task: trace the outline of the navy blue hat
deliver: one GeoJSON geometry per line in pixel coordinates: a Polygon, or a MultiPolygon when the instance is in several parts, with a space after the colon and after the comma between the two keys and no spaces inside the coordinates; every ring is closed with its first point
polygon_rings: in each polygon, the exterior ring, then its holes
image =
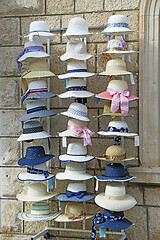
{"type": "Polygon", "coordinates": [[[53,155],[45,154],[44,148],[41,146],[31,146],[33,147],[28,147],[26,151],[26,156],[23,158],[19,159],[18,164],[18,165],[22,166],[27,165],[38,165],[43,163],[53,158],[55,156],[53,155]]]}
{"type": "Polygon", "coordinates": [[[122,182],[131,180],[136,177],[127,175],[125,175],[125,169],[123,165],[124,164],[118,163],[110,163],[106,166],[105,171],[105,175],[99,175],[94,177],[99,181],[113,181],[122,182]]]}

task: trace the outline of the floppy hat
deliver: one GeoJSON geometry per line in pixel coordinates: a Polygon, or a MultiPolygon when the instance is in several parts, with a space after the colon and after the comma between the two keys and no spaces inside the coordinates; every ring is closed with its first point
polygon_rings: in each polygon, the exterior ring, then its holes
{"type": "MultiPolygon", "coordinates": [[[[117,116],[121,116],[122,117],[123,116],[120,109],[119,108],[117,112],[114,112],[116,113],[111,112],[111,102],[107,102],[104,106],[103,111],[104,112],[96,117],[98,118],[104,116],[114,116],[112,117],[117,116]]],[[[134,115],[128,114],[125,116],[132,116],[134,115]]]]}
{"type": "Polygon", "coordinates": [[[90,35],[92,34],[88,32],[88,25],[85,19],[78,17],[74,17],[76,18],[73,18],[69,21],[67,30],[65,31],[67,32],[62,35],[65,36],[73,36],[88,37],[86,36],[90,35]]]}
{"type": "Polygon", "coordinates": [[[33,59],[29,64],[29,70],[27,72],[23,73],[22,78],[30,79],[31,78],[46,78],[56,76],[55,74],[50,71],[49,72],[49,68],[48,64],[45,59],[41,58],[43,59],[39,58],[40,59],[36,58],[38,59],[33,59]]]}
{"type": "Polygon", "coordinates": [[[87,107],[83,104],[79,103],[74,103],[70,104],[70,105],[67,111],[66,112],[62,112],[61,114],[69,117],[83,121],[90,121],[90,119],[88,117],[88,111],[87,107]]]}
{"type": "Polygon", "coordinates": [[[57,197],[59,201],[66,201],[81,202],[88,201],[92,199],[96,196],[94,193],[88,193],[86,187],[87,186],[83,183],[70,183],[67,188],[67,189],[66,193],[58,194],[57,197]]]}
{"type": "Polygon", "coordinates": [[[117,121],[113,120],[115,121],[110,121],[108,125],[108,128],[106,132],[104,131],[100,131],[97,133],[101,135],[112,136],[118,136],[133,137],[138,136],[138,134],[136,133],[130,133],[128,127],[127,123],[124,121],[117,121]]]}
{"type": "Polygon", "coordinates": [[[28,102],[26,105],[27,113],[28,114],[22,115],[19,117],[19,121],[25,121],[31,119],[45,117],[53,116],[56,115],[56,112],[49,110],[47,110],[47,108],[44,102],[45,101],[39,100],[35,101],[28,102]]]}
{"type": "Polygon", "coordinates": [[[45,184],[41,183],[33,183],[29,185],[28,184],[27,192],[23,192],[19,194],[16,196],[18,200],[25,201],[41,201],[49,199],[55,196],[56,195],[58,194],[56,193],[47,192],[47,188],[45,184]]]}
{"type": "Polygon", "coordinates": [[[87,155],[87,147],[82,144],[83,143],[70,143],[68,146],[67,150],[67,154],[61,155],[57,158],[61,161],[65,161],[78,162],[86,162],[90,161],[94,159],[94,157],[92,156],[87,155]]]}
{"type": "Polygon", "coordinates": [[[97,205],[103,208],[107,209],[111,211],[121,211],[128,210],[135,206],[137,202],[136,201],[131,195],[127,194],[125,188],[124,183],[113,182],[106,184],[105,192],[103,193],[98,194],[95,198],[95,201],[97,205]]]}
{"type": "Polygon", "coordinates": [[[122,35],[128,34],[134,32],[134,31],[129,29],[128,27],[128,23],[127,18],[125,15],[112,15],[108,20],[107,28],[106,28],[101,32],[107,35],[120,35],[124,34],[122,35]]]}
{"type": "Polygon", "coordinates": [[[18,180],[25,181],[45,181],[50,179],[54,177],[54,175],[50,173],[49,172],[47,169],[46,163],[41,163],[41,164],[29,166],[27,168],[27,172],[22,172],[17,175],[18,180]]]}
{"type": "Polygon", "coordinates": [[[120,145],[112,145],[106,149],[106,153],[102,156],[97,157],[98,159],[107,161],[116,163],[117,161],[117,163],[130,160],[134,160],[135,159],[134,157],[130,157],[126,156],[126,150],[120,145]]]}
{"type": "Polygon", "coordinates": [[[56,96],[57,95],[50,92],[48,92],[47,85],[45,81],[33,81],[28,84],[28,89],[24,96],[22,96],[21,101],[22,99],[22,103],[26,98],[26,100],[29,99],[44,99],[51,98],[56,96]]]}
{"type": "Polygon", "coordinates": [[[86,172],[86,167],[85,163],[69,162],[67,162],[66,165],[65,170],[64,172],[60,172],[56,174],[56,179],[61,180],[79,180],[79,181],[83,180],[87,180],[93,178],[93,176],[87,173],[86,172]]]}
{"type": "Polygon", "coordinates": [[[26,149],[26,156],[20,159],[19,158],[18,165],[22,166],[29,165],[38,165],[43,163],[53,158],[55,156],[50,154],[45,154],[45,152],[43,146],[31,146],[26,149]]]}
{"type": "Polygon", "coordinates": [[[58,78],[61,79],[76,77],[81,78],[90,77],[95,75],[95,73],[91,73],[87,71],[87,67],[85,62],[83,61],[73,60],[67,63],[67,73],[65,74],[58,75],[58,78]]]}
{"type": "Polygon", "coordinates": [[[36,139],[49,138],[50,136],[50,134],[44,131],[42,124],[38,121],[29,121],[25,123],[24,122],[23,130],[23,134],[19,137],[17,141],[21,141],[32,140],[36,139]]]}
{"type": "Polygon", "coordinates": [[[92,217],[93,217],[93,215],[87,214],[85,211],[85,209],[83,203],[77,202],[69,202],[71,203],[67,203],[67,205],[65,207],[65,212],[58,216],[55,220],[57,222],[72,222],[86,220],[92,217]]]}
{"type": "Polygon", "coordinates": [[[124,40],[125,39],[110,39],[112,40],[108,41],[107,46],[106,52],[105,50],[103,53],[112,54],[129,54],[138,52],[136,51],[129,51],[126,43],[124,40]]]}
{"type": "Polygon", "coordinates": [[[61,56],[60,59],[63,61],[71,59],[84,60],[86,60],[92,57],[92,55],[86,52],[86,45],[83,41],[77,40],[71,40],[67,43],[66,48],[66,53],[61,56]]]}
{"type": "Polygon", "coordinates": [[[43,220],[47,221],[55,219],[55,218],[61,214],[61,212],[51,211],[48,203],[44,201],[40,202],[37,202],[33,203],[31,207],[31,211],[26,212],[22,212],[18,214],[18,218],[21,220],[28,221],[43,221],[43,220]]]}
{"type": "Polygon", "coordinates": [[[56,36],[55,34],[51,33],[50,34],[50,30],[47,22],[45,21],[33,21],[32,23],[31,21],[30,28],[30,32],[27,36],[31,42],[32,40],[33,42],[33,37],[36,36],[41,38],[42,39],[48,39],[53,40],[56,36]]]}
{"type": "Polygon", "coordinates": [[[76,98],[86,98],[94,96],[94,93],[92,93],[88,91],[87,92],[86,82],[85,80],[79,79],[71,79],[68,81],[68,85],[66,86],[67,92],[63,93],[59,95],[57,95],[61,98],[67,98],[71,97],[76,98]]]}

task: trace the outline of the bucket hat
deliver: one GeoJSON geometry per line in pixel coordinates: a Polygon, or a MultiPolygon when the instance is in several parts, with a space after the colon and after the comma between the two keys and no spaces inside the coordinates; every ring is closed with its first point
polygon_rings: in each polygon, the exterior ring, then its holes
{"type": "Polygon", "coordinates": [[[22,96],[21,101],[22,99],[22,103],[26,98],[26,100],[29,99],[44,99],[51,98],[56,96],[56,94],[54,94],[48,91],[46,82],[44,81],[33,81],[28,84],[28,89],[24,96],[22,96]]]}
{"type": "Polygon", "coordinates": [[[87,67],[85,62],[83,61],[73,60],[67,63],[67,73],[65,74],[58,75],[59,80],[60,79],[73,78],[73,77],[76,78],[82,78],[91,77],[95,75],[95,73],[91,73],[87,71],[87,67]]]}
{"type": "Polygon", "coordinates": [[[57,95],[61,98],[67,98],[71,97],[76,98],[88,98],[94,96],[94,93],[92,93],[88,91],[87,90],[86,81],[81,79],[71,79],[68,81],[68,85],[66,87],[67,92],[63,93],[59,95],[57,95]]]}
{"type": "Polygon", "coordinates": [[[103,160],[110,162],[117,163],[125,161],[133,160],[136,158],[132,157],[128,157],[126,154],[126,150],[120,145],[112,145],[106,149],[106,153],[102,156],[97,157],[98,159],[103,160]]]}
{"type": "Polygon", "coordinates": [[[83,143],[70,143],[68,146],[67,150],[67,154],[61,155],[57,158],[61,161],[65,161],[78,162],[86,162],[90,161],[94,159],[94,157],[92,156],[87,155],[87,147],[82,144],[83,143]]]}
{"type": "Polygon", "coordinates": [[[25,181],[45,181],[50,179],[54,177],[54,175],[50,173],[49,172],[47,169],[46,163],[41,163],[41,164],[30,166],[27,167],[27,172],[22,172],[17,175],[18,180],[25,181]]]}
{"type": "Polygon", "coordinates": [[[29,70],[27,72],[23,73],[22,78],[28,79],[37,78],[47,78],[56,76],[55,74],[50,71],[49,70],[49,66],[45,59],[37,58],[38,59],[33,59],[29,64],[29,70]]]}
{"type": "Polygon", "coordinates": [[[38,121],[29,121],[25,123],[24,122],[23,130],[23,134],[19,137],[17,141],[21,141],[32,140],[36,139],[49,138],[50,136],[50,134],[44,131],[42,124],[38,121]]]}
{"type": "Polygon", "coordinates": [[[107,209],[111,211],[123,211],[128,210],[135,206],[137,202],[136,201],[131,195],[127,194],[125,188],[124,183],[113,182],[106,184],[105,192],[103,193],[98,194],[95,198],[95,201],[97,205],[103,208],[107,209]]]}
{"type": "Polygon", "coordinates": [[[42,202],[37,202],[33,203],[31,207],[31,211],[23,212],[22,212],[18,214],[18,218],[21,220],[28,221],[43,221],[43,220],[47,221],[55,219],[55,218],[61,214],[61,212],[51,211],[48,203],[44,201],[40,201],[42,202]]]}
{"type": "Polygon", "coordinates": [[[128,24],[127,17],[124,15],[112,15],[108,20],[108,22],[107,27],[101,32],[107,35],[123,35],[128,34],[133,32],[133,30],[131,30],[128,28],[128,24]]]}
{"type": "Polygon", "coordinates": [[[19,121],[25,121],[31,119],[45,117],[53,116],[56,115],[56,112],[49,110],[47,110],[47,108],[44,102],[45,101],[39,100],[34,101],[29,102],[26,104],[27,114],[23,115],[22,114],[19,118],[19,121]]]}
{"type": "MultiPolygon", "coordinates": [[[[104,106],[103,111],[104,112],[96,117],[98,118],[104,116],[114,116],[112,117],[117,116],[121,116],[122,117],[123,116],[120,109],[119,108],[117,112],[114,112],[116,113],[111,112],[111,102],[107,102],[104,106]]],[[[132,116],[134,115],[128,114],[125,116],[132,116]]]]}
{"type": "Polygon", "coordinates": [[[65,207],[65,211],[54,220],[57,222],[72,222],[86,220],[92,217],[93,217],[93,215],[87,214],[85,211],[84,204],[79,202],[69,202],[71,203],[67,203],[67,205],[65,207]]]}
{"type": "Polygon", "coordinates": [[[61,114],[69,117],[83,121],[87,121],[87,122],[91,120],[88,117],[88,111],[87,107],[83,104],[79,103],[71,103],[67,111],[66,112],[62,112],[61,114]]]}
{"type": "Polygon", "coordinates": [[[86,172],[86,167],[85,163],[69,162],[67,162],[66,165],[65,170],[64,172],[60,172],[56,174],[56,179],[61,180],[75,180],[80,181],[87,180],[93,178],[93,176],[87,173],[86,172]]]}
{"type": "Polygon", "coordinates": [[[92,34],[88,32],[88,25],[85,19],[78,17],[74,17],[76,18],[73,18],[69,21],[67,30],[66,31],[63,35],[63,36],[82,37],[86,37],[92,34]]]}
{"type": "Polygon", "coordinates": [[[66,201],[81,202],[88,201],[92,199],[96,196],[96,194],[87,192],[87,189],[85,184],[83,183],[70,183],[67,188],[67,189],[66,193],[62,193],[57,195],[58,200],[61,201],[66,201]]]}
{"type": "Polygon", "coordinates": [[[27,36],[31,42],[32,40],[33,42],[34,36],[39,37],[41,38],[39,39],[48,39],[53,40],[56,36],[55,34],[51,33],[50,34],[50,30],[47,22],[46,21],[42,21],[43,20],[39,21],[35,21],[31,22],[30,27],[30,32],[27,36]]]}
{"type": "Polygon", "coordinates": [[[19,158],[18,165],[22,166],[29,165],[38,165],[50,160],[51,159],[55,156],[50,154],[45,154],[45,150],[44,150],[43,146],[31,146],[26,149],[26,156],[20,159],[19,158]]]}
{"type": "Polygon", "coordinates": [[[29,185],[28,186],[27,191],[21,193],[16,196],[18,200],[23,201],[41,201],[49,199],[55,196],[56,194],[57,196],[57,193],[47,192],[47,188],[45,184],[41,183],[33,183],[29,185]]]}

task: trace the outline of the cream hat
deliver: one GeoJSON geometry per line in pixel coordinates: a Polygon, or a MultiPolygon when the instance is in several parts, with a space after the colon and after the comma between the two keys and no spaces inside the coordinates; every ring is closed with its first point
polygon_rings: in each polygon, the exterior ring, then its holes
{"type": "Polygon", "coordinates": [[[115,182],[111,182],[106,185],[105,192],[103,193],[98,194],[95,198],[95,201],[97,205],[105,209],[107,209],[111,211],[123,211],[128,210],[135,206],[137,202],[131,195],[127,194],[126,193],[125,187],[124,183],[115,182]]]}
{"type": "Polygon", "coordinates": [[[127,50],[128,48],[126,42],[122,39],[110,39],[112,40],[108,41],[107,46],[106,52],[105,50],[103,53],[112,54],[126,54],[137,53],[137,51],[131,51],[127,50]]]}

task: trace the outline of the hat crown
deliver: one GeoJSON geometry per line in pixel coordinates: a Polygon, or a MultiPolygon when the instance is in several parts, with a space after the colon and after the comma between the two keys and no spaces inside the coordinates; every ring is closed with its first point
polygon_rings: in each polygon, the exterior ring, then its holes
{"type": "Polygon", "coordinates": [[[75,192],[83,191],[87,191],[86,186],[84,183],[70,183],[67,188],[68,191],[75,192]]]}
{"type": "Polygon", "coordinates": [[[68,85],[67,87],[82,86],[86,86],[86,82],[82,79],[70,79],[68,83],[68,85]]]}
{"type": "Polygon", "coordinates": [[[46,106],[43,100],[37,100],[35,101],[27,102],[26,107],[27,110],[29,110],[37,107],[46,106]]]}
{"type": "Polygon", "coordinates": [[[125,177],[125,169],[123,165],[119,163],[111,163],[107,165],[105,169],[105,176],[108,177],[125,177]]]}
{"type": "Polygon", "coordinates": [[[74,202],[70,202],[72,203],[68,203],[65,208],[65,213],[66,215],[71,214],[72,214],[76,217],[77,217],[82,213],[84,213],[84,207],[82,203],[74,202]]]}
{"type": "Polygon", "coordinates": [[[87,155],[87,150],[86,146],[85,146],[81,143],[70,143],[68,146],[67,150],[67,154],[69,155],[82,156],[87,155]]]}
{"type": "Polygon", "coordinates": [[[124,212],[122,211],[111,211],[107,209],[104,209],[104,216],[110,217],[108,216],[120,217],[124,217],[124,212]]]}
{"type": "Polygon", "coordinates": [[[110,199],[111,198],[124,199],[126,194],[125,187],[123,183],[114,182],[110,182],[112,183],[108,183],[106,186],[105,191],[105,196],[110,199]]]}
{"type": "Polygon", "coordinates": [[[128,23],[127,18],[125,15],[113,15],[108,19],[108,23],[128,23]]]}
{"type": "Polygon", "coordinates": [[[44,32],[42,31],[47,32],[45,31],[49,32],[50,32],[50,30],[47,22],[45,21],[33,21],[30,25],[30,32],[38,31],[37,32],[39,31],[44,32]]]}
{"type": "Polygon", "coordinates": [[[107,68],[114,67],[118,69],[122,67],[126,69],[126,63],[121,59],[113,59],[108,61],[106,66],[107,68]]]}
{"type": "Polygon", "coordinates": [[[86,53],[86,47],[85,43],[79,40],[72,40],[67,43],[66,52],[69,53],[84,54],[86,53]]]}
{"type": "Polygon", "coordinates": [[[69,172],[85,172],[86,170],[85,164],[83,163],[80,164],[76,162],[69,162],[66,164],[65,173],[68,173],[69,175],[69,172]]]}
{"type": "Polygon", "coordinates": [[[49,71],[49,67],[47,62],[43,59],[42,59],[39,58],[35,59],[30,62],[29,69],[32,71],[49,71]]]}
{"type": "Polygon", "coordinates": [[[40,164],[34,165],[33,168],[40,170],[47,171],[47,168],[46,163],[42,163],[40,164]]]}
{"type": "Polygon", "coordinates": [[[69,21],[68,26],[66,33],[67,34],[72,34],[73,32],[76,33],[88,33],[88,25],[85,19],[78,17],[74,17],[76,18],[73,18],[69,21]]]}
{"type": "Polygon", "coordinates": [[[44,158],[45,156],[45,152],[43,147],[41,146],[31,146],[33,147],[28,147],[26,151],[26,158],[31,159],[37,159],[44,158]]]}
{"type": "Polygon", "coordinates": [[[27,42],[24,44],[24,48],[25,48],[33,46],[39,46],[43,47],[43,46],[40,40],[38,39],[40,38],[35,38],[33,41],[27,42]]]}
{"type": "Polygon", "coordinates": [[[31,128],[42,127],[42,124],[38,121],[29,121],[25,123],[24,124],[23,129],[27,129],[31,128]]]}
{"type": "Polygon", "coordinates": [[[45,185],[42,183],[34,183],[32,184],[31,184],[28,186],[27,193],[28,196],[39,197],[47,195],[47,192],[46,185],[45,185]]]}
{"type": "Polygon", "coordinates": [[[114,128],[118,130],[116,131],[125,132],[125,130],[128,130],[128,126],[126,122],[124,121],[110,121],[108,125],[108,129],[109,128],[111,129],[108,131],[112,131],[112,128],[114,128]]]}
{"type": "Polygon", "coordinates": [[[31,89],[36,89],[47,88],[47,85],[45,81],[32,81],[34,82],[30,82],[28,86],[28,87],[31,91],[31,89]]]}
{"type": "Polygon", "coordinates": [[[108,88],[112,89],[116,91],[121,92],[127,89],[128,89],[128,85],[126,81],[124,80],[111,80],[108,85],[108,88]]]}
{"type": "Polygon", "coordinates": [[[74,114],[82,115],[86,115],[84,116],[87,117],[88,111],[87,107],[84,105],[80,103],[72,103],[69,107],[67,111],[70,112],[74,112],[74,114]]]}
{"type": "Polygon", "coordinates": [[[117,49],[122,49],[126,50],[127,49],[127,45],[125,41],[122,39],[111,39],[107,44],[107,49],[110,50],[110,49],[113,50],[111,49],[117,50],[115,49],[119,50],[117,49]]]}
{"type": "Polygon", "coordinates": [[[36,202],[32,204],[31,209],[31,215],[46,215],[50,213],[50,208],[48,203],[44,201],[40,201],[42,202],[36,202]]]}
{"type": "Polygon", "coordinates": [[[87,69],[86,64],[84,61],[80,61],[76,60],[78,61],[72,61],[67,64],[67,68],[68,72],[69,70],[82,69],[87,69]]]}
{"type": "Polygon", "coordinates": [[[113,145],[109,147],[106,149],[106,156],[109,156],[111,158],[123,156],[125,157],[126,156],[126,152],[124,148],[120,145],[113,145]]]}
{"type": "Polygon", "coordinates": [[[82,128],[86,126],[88,124],[86,122],[76,119],[70,119],[68,122],[68,126],[74,126],[82,128]]]}

